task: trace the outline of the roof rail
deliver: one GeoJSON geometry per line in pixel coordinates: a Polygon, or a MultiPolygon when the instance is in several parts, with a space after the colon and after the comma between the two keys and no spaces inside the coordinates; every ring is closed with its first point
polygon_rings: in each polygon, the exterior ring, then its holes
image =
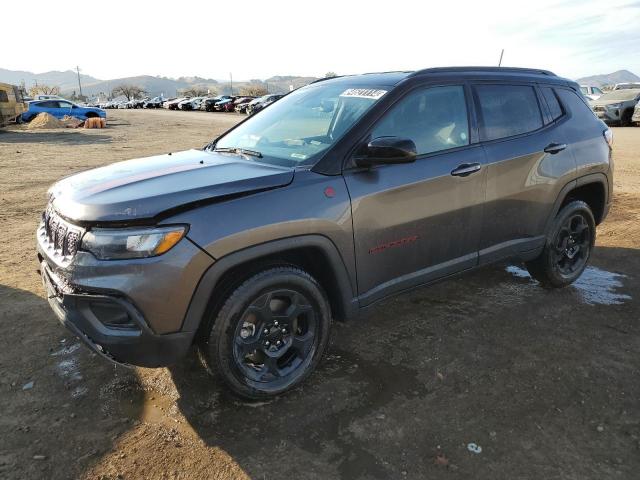
{"type": "Polygon", "coordinates": [[[410,77],[431,73],[463,72],[506,72],[528,74],[544,75],[553,76],[557,76],[556,74],[548,70],[528,68],[510,67],[480,66],[462,66],[458,67],[440,67],[428,68],[416,71],[411,74],[410,77]]]}

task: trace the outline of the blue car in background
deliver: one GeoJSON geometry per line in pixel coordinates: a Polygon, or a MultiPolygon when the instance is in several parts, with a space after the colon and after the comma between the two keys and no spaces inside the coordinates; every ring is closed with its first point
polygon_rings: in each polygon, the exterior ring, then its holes
{"type": "Polygon", "coordinates": [[[44,112],[48,113],[57,118],[61,118],[67,115],[75,117],[84,120],[93,117],[97,117],[106,118],[106,113],[103,109],[92,107],[82,107],[67,100],[59,99],[47,99],[28,102],[28,110],[22,114],[22,119],[27,122],[31,120],[40,113],[44,112]]]}

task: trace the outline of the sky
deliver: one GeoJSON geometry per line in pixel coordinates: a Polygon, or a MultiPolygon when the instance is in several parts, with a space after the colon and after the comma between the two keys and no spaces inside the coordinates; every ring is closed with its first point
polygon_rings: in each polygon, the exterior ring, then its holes
{"type": "Polygon", "coordinates": [[[179,1],[111,0],[106,2],[64,1],[55,3],[55,13],[50,13],[51,1],[29,1],[29,11],[38,13],[20,17],[20,21],[2,22],[3,37],[13,39],[11,47],[2,49],[0,68],[36,72],[73,69],[79,64],[82,73],[102,79],[108,79],[147,74],[173,77],[198,76],[209,78],[245,80],[280,75],[322,76],[329,71],[344,74],[462,65],[497,65],[501,50],[505,49],[502,66],[545,68],[566,77],[573,78],[625,69],[640,75],[640,1],[633,0],[439,1],[412,0],[363,1],[305,0],[291,1],[237,0],[233,2],[183,0],[179,1]]]}

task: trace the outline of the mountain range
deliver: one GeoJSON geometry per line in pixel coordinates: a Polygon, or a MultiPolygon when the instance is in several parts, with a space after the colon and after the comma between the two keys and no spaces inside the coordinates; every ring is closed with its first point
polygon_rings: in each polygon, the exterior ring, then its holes
{"type": "MultiPolygon", "coordinates": [[[[145,75],[108,80],[104,80],[85,74],[80,74],[83,94],[92,97],[102,93],[108,95],[117,86],[123,84],[131,84],[141,87],[151,96],[163,95],[168,97],[178,95],[180,91],[190,88],[196,88],[206,90],[220,94],[231,94],[231,82],[194,76],[175,78],[145,75]]],[[[52,71],[37,74],[25,71],[16,71],[0,68],[0,81],[18,85],[24,83],[27,89],[36,84],[60,87],[62,95],[71,95],[78,92],[78,77],[76,72],[71,70],[63,71],[52,71]]],[[[284,93],[289,91],[291,87],[298,88],[317,79],[313,77],[286,76],[276,76],[263,80],[255,79],[247,81],[233,81],[233,92],[237,93],[245,86],[252,85],[264,87],[271,93],[284,93]]],[[[627,70],[620,70],[612,73],[596,75],[580,78],[575,81],[581,84],[586,84],[600,87],[623,82],[640,82],[640,77],[627,70]]]]}
{"type": "MultiPolygon", "coordinates": [[[[206,90],[220,94],[231,94],[231,85],[229,81],[223,81],[195,76],[175,78],[145,75],[107,80],[103,80],[81,73],[80,78],[83,94],[90,97],[102,94],[108,95],[117,85],[129,84],[141,87],[151,96],[156,96],[162,94],[166,97],[178,95],[180,91],[190,88],[196,88],[206,90]]],[[[59,86],[62,95],[70,95],[78,92],[78,77],[76,72],[71,70],[63,71],[53,71],[35,74],[31,72],[9,70],[0,68],[0,82],[4,82],[17,85],[24,84],[28,89],[36,84],[52,86],[59,86]]],[[[284,93],[289,91],[291,86],[296,89],[317,79],[313,77],[286,76],[275,76],[265,80],[233,81],[233,90],[236,94],[241,88],[250,85],[265,87],[270,93],[284,93]]]]}
{"type": "Polygon", "coordinates": [[[640,77],[627,70],[620,70],[612,73],[595,75],[581,78],[576,80],[579,84],[601,87],[608,85],[612,85],[617,83],[632,82],[640,82],[640,77]]]}

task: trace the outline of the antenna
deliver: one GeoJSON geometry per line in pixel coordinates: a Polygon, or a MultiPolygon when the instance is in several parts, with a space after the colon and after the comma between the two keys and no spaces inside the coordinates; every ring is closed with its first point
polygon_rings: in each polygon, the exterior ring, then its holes
{"type": "Polygon", "coordinates": [[[498,67],[500,67],[502,62],[504,51],[504,47],[501,51],[498,67]]]}

